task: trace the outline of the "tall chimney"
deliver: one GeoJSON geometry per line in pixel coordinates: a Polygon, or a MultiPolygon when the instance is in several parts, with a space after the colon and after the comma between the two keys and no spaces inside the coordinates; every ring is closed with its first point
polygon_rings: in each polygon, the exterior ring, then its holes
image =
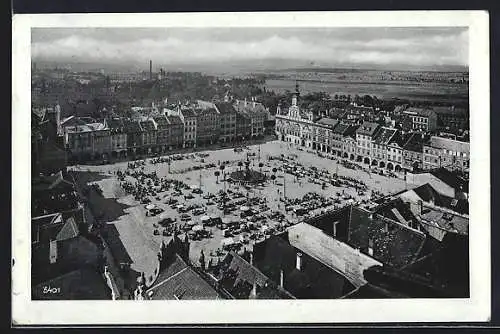
{"type": "Polygon", "coordinates": [[[150,80],[152,80],[152,60],[150,60],[149,63],[150,80]]]}
{"type": "Polygon", "coordinates": [[[297,253],[296,260],[296,269],[300,271],[301,271],[302,267],[302,253],[298,252],[300,253],[297,253]]]}
{"type": "Polygon", "coordinates": [[[280,270],[280,287],[283,288],[284,288],[284,274],[283,270],[280,270]]]}

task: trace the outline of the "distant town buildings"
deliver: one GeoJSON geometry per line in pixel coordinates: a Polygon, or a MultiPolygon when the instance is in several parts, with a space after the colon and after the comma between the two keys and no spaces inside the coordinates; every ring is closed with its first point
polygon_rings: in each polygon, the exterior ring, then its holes
{"type": "Polygon", "coordinates": [[[275,132],[279,140],[285,141],[315,151],[329,155],[364,163],[369,166],[399,172],[405,170],[412,171],[437,168],[443,166],[467,172],[469,167],[469,142],[456,140],[458,136],[446,136],[437,134],[439,117],[435,110],[402,106],[397,111],[398,116],[402,121],[402,127],[398,128],[389,126],[384,126],[377,122],[369,121],[358,121],[364,119],[371,119],[365,115],[370,112],[369,108],[354,106],[350,107],[351,112],[339,113],[333,113],[339,118],[332,118],[332,113],[327,117],[316,118],[311,112],[301,110],[297,104],[298,92],[296,92],[287,113],[283,112],[280,106],[277,107],[275,132]]]}

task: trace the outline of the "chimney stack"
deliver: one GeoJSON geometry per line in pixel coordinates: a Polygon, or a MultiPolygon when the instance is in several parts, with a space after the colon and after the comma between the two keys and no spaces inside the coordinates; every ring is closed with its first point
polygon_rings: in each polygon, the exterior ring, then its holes
{"type": "Polygon", "coordinates": [[[283,270],[280,270],[280,287],[283,288],[284,288],[284,274],[283,270]]]}
{"type": "Polygon", "coordinates": [[[300,271],[301,271],[302,267],[302,253],[298,252],[300,253],[297,253],[296,260],[296,269],[300,271]]]}
{"type": "Polygon", "coordinates": [[[150,80],[152,80],[152,60],[150,60],[149,63],[150,80]]]}

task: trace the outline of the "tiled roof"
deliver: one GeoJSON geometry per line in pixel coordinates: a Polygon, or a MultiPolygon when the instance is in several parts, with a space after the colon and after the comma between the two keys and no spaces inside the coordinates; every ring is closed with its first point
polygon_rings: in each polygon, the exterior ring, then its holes
{"type": "Polygon", "coordinates": [[[168,128],[169,123],[166,117],[167,116],[157,116],[152,118],[154,119],[154,120],[157,125],[157,129],[160,130],[162,130],[168,128]]]}
{"type": "Polygon", "coordinates": [[[151,120],[140,121],[141,128],[144,130],[142,131],[154,131],[156,130],[154,122],[151,120]]]}
{"type": "Polygon", "coordinates": [[[92,123],[84,124],[73,126],[66,127],[66,131],[69,132],[75,133],[82,132],[89,132],[105,130],[107,129],[106,124],[97,122],[98,123],[92,123]]]}
{"type": "Polygon", "coordinates": [[[430,146],[434,148],[450,150],[454,152],[464,152],[469,153],[470,146],[469,142],[464,142],[450,139],[436,136],[432,136],[430,142],[430,146]]]}
{"type": "Polygon", "coordinates": [[[439,179],[446,184],[455,189],[461,189],[465,192],[468,192],[469,188],[469,182],[461,177],[455,172],[450,171],[443,167],[431,171],[430,173],[434,176],[439,179]]]}
{"type": "Polygon", "coordinates": [[[384,145],[389,143],[389,142],[395,134],[397,130],[395,129],[388,128],[384,127],[381,127],[379,131],[374,135],[373,139],[376,144],[380,144],[384,145]]]}
{"type": "Polygon", "coordinates": [[[339,134],[344,135],[344,133],[348,130],[350,126],[348,124],[342,123],[338,123],[335,127],[333,131],[335,133],[339,134]]]}
{"type": "Polygon", "coordinates": [[[189,108],[182,108],[181,111],[182,115],[186,118],[192,117],[196,117],[196,113],[193,109],[189,108]]]}
{"type": "Polygon", "coordinates": [[[109,118],[111,119],[107,119],[106,122],[108,126],[111,130],[120,130],[124,128],[124,123],[122,119],[120,118],[109,118]]]}
{"type": "Polygon", "coordinates": [[[469,214],[469,202],[465,199],[455,199],[451,197],[446,196],[436,191],[430,184],[427,183],[411,190],[417,194],[422,201],[430,203],[431,201],[436,206],[446,208],[462,214],[469,214]]]}
{"type": "Polygon", "coordinates": [[[160,274],[153,285],[148,289],[148,293],[152,292],[151,299],[156,300],[173,300],[177,299],[184,300],[194,300],[217,299],[220,295],[189,266],[182,259],[177,253],[173,262],[163,271],[160,274]]]}
{"type": "Polygon", "coordinates": [[[348,244],[356,248],[360,248],[363,252],[367,253],[370,239],[373,243],[373,247],[374,253],[372,257],[386,265],[394,267],[400,267],[408,264],[415,260],[419,254],[425,240],[425,235],[422,233],[407,227],[400,223],[374,215],[370,218],[372,212],[355,207],[351,207],[349,225],[349,239],[348,244]],[[389,226],[388,232],[385,231],[385,226],[389,226]]]}
{"type": "Polygon", "coordinates": [[[424,205],[424,209],[421,214],[421,218],[431,223],[431,225],[429,226],[424,223],[424,227],[428,227],[436,226],[447,231],[454,232],[467,235],[469,232],[469,219],[457,214],[453,214],[447,210],[446,211],[435,208],[431,208],[424,205]]]}
{"type": "Polygon", "coordinates": [[[407,136],[406,141],[403,145],[403,147],[405,150],[422,153],[423,151],[423,147],[426,140],[426,139],[423,134],[416,133],[412,133],[407,136]]]}
{"type": "Polygon", "coordinates": [[[59,232],[56,237],[56,240],[60,241],[69,239],[77,237],[79,234],[78,226],[73,217],[70,217],[64,224],[59,232]]]}
{"type": "Polygon", "coordinates": [[[404,113],[407,114],[412,114],[417,115],[423,117],[427,117],[431,116],[434,112],[434,110],[430,109],[419,108],[415,107],[411,107],[402,112],[404,113]]]}
{"type": "Polygon", "coordinates": [[[360,125],[356,131],[357,134],[372,136],[373,136],[379,127],[379,124],[371,122],[364,122],[364,123],[360,125]]]}
{"type": "Polygon", "coordinates": [[[180,117],[178,116],[167,116],[167,119],[170,124],[178,125],[182,125],[183,123],[180,117]]]}
{"type": "Polygon", "coordinates": [[[280,282],[280,270],[283,270],[284,288],[297,298],[304,299],[329,298],[338,298],[344,295],[353,289],[353,285],[344,277],[331,268],[296,248],[292,246],[288,240],[288,235],[285,231],[285,234],[273,236],[262,242],[254,245],[254,255],[256,266],[275,282],[280,282]],[[302,254],[301,260],[302,266],[300,271],[296,267],[297,252],[302,254]]]}
{"type": "Polygon", "coordinates": [[[236,113],[236,109],[233,107],[232,103],[226,102],[222,102],[224,103],[217,103],[215,104],[217,108],[221,114],[234,114],[236,113]]]}
{"type": "Polygon", "coordinates": [[[111,292],[109,288],[100,273],[92,268],[86,267],[70,272],[35,286],[32,291],[32,298],[35,300],[107,300],[111,299],[111,292]],[[44,293],[46,287],[58,288],[58,293],[44,293]]]}
{"type": "Polygon", "coordinates": [[[124,122],[126,132],[135,133],[142,132],[142,129],[139,122],[137,121],[128,120],[124,122]]]}
{"type": "Polygon", "coordinates": [[[338,124],[338,120],[336,119],[329,118],[325,117],[326,118],[321,118],[321,119],[317,121],[317,123],[325,125],[333,129],[338,124]]]}

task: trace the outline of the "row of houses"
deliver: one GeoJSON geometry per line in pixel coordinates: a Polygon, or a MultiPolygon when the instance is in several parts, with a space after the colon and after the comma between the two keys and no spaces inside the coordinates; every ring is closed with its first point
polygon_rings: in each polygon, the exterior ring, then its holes
{"type": "Polygon", "coordinates": [[[63,138],[64,145],[68,153],[68,159],[85,161],[92,160],[104,160],[120,158],[131,156],[166,153],[171,150],[237,142],[263,137],[265,130],[265,123],[269,117],[269,113],[262,104],[255,101],[239,100],[231,101],[227,100],[215,103],[200,100],[187,105],[179,105],[169,108],[154,104],[152,108],[137,109],[131,118],[115,117],[107,118],[99,121],[80,117],[71,116],[61,120],[60,111],[55,115],[58,132],[63,138]]]}
{"type": "Polygon", "coordinates": [[[432,113],[427,113],[426,117],[410,109],[405,111],[409,113],[412,124],[410,132],[382,125],[375,122],[364,121],[360,124],[342,119],[323,117],[318,119],[310,112],[303,112],[297,104],[298,93],[292,98],[292,104],[286,113],[282,112],[279,107],[276,114],[276,124],[275,131],[278,139],[329,155],[364,163],[374,167],[397,171],[407,170],[432,169],[442,167],[464,171],[469,171],[469,143],[446,137],[430,135],[436,121],[432,113]]]}

